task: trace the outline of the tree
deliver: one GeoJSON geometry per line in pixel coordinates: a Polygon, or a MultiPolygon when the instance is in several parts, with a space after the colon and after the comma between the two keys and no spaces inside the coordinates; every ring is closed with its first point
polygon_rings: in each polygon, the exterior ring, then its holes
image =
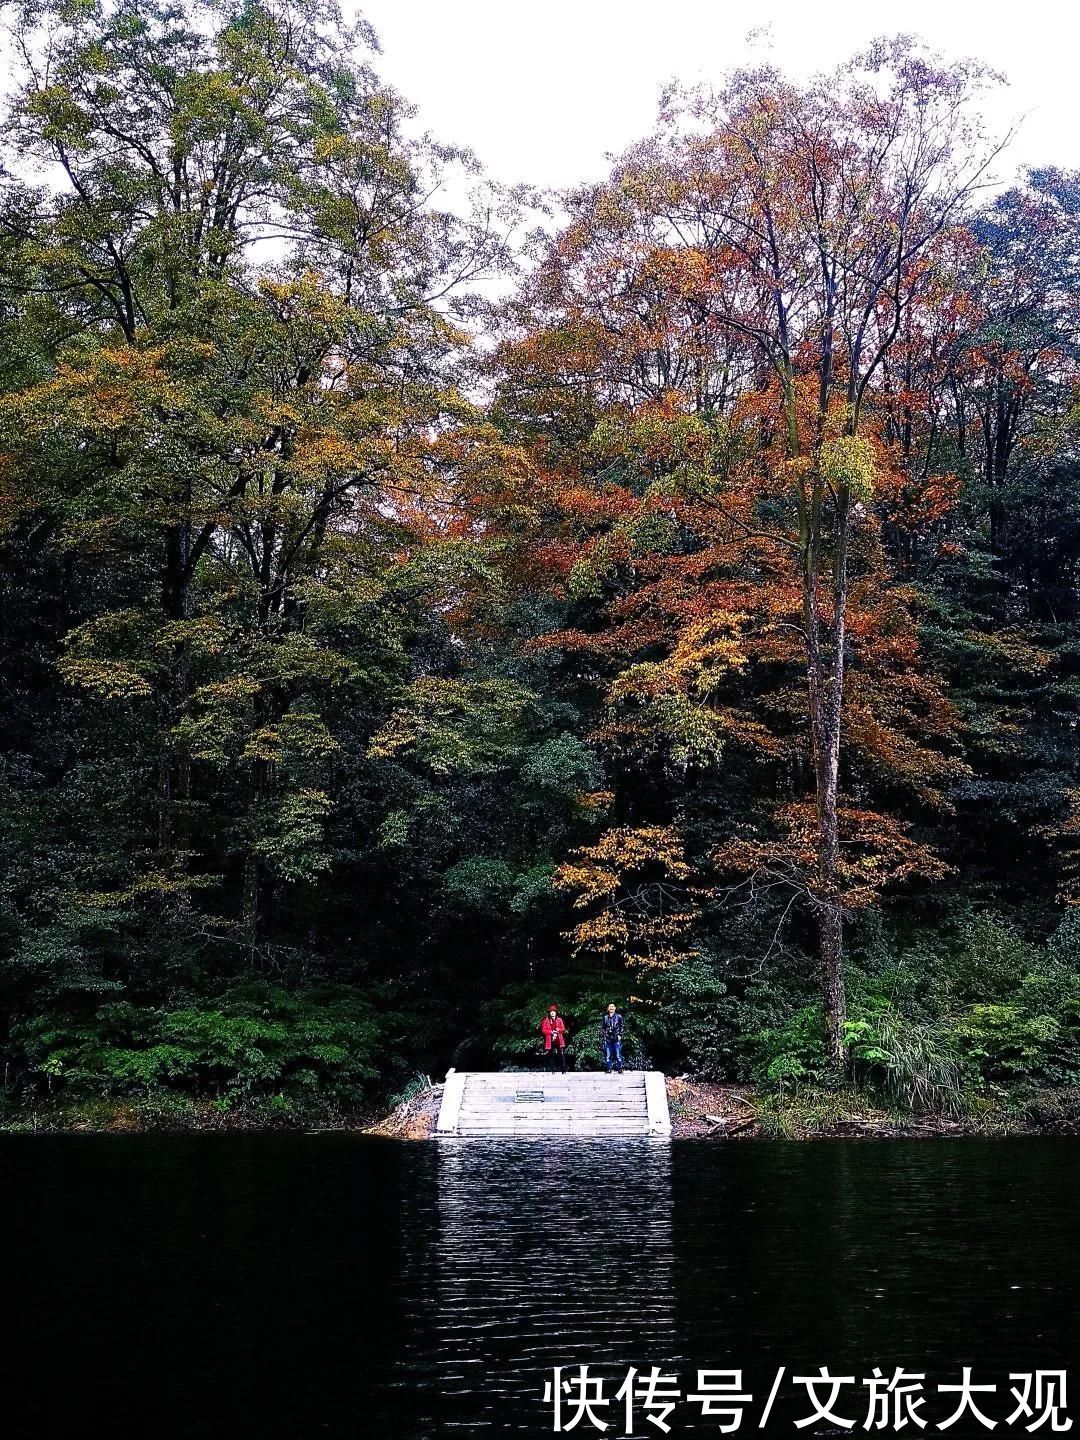
{"type": "MultiPolygon", "coordinates": [[[[894,402],[883,382],[886,362],[920,312],[941,296],[937,276],[991,158],[968,108],[985,77],[977,65],[943,67],[903,42],[878,47],[839,72],[801,89],[769,70],[737,75],[719,95],[672,96],[660,135],[627,153],[608,183],[571,197],[571,224],[553,244],[517,315],[522,332],[506,352],[507,382],[500,410],[521,432],[543,435],[545,464],[564,463],[567,485],[595,486],[577,507],[578,534],[605,518],[604,538],[587,542],[587,565],[633,574],[640,554],[665,547],[674,554],[647,600],[654,616],[672,615],[673,572],[681,577],[680,619],[698,627],[667,643],[667,704],[681,691],[675,674],[742,670],[794,644],[803,658],[813,818],[798,820],[799,850],[812,834],[813,867],[801,882],[817,916],[822,1001],[833,1062],[844,1065],[844,815],[860,812],[842,799],[842,753],[885,729],[865,717],[874,682],[859,678],[877,641],[871,617],[889,573],[873,529],[901,487],[886,433],[894,402]],[[851,656],[860,652],[857,696],[849,704],[851,656]],[[698,537],[683,556],[686,529],[698,537]],[[726,547],[720,572],[715,543],[726,547]]],[[[943,736],[947,708],[927,682],[914,705],[893,705],[893,715],[943,736]]],[[[898,768],[947,776],[950,766],[910,740],[893,753],[898,768]]],[[[768,729],[712,705],[710,723],[764,746],[768,729]]],[[[620,681],[627,700],[640,683],[647,708],[659,678],[654,665],[620,681]]],[[[639,596],[618,602],[624,645],[645,607],[639,596]]],[[[911,685],[912,642],[900,666],[911,685]]],[[[888,603],[896,614],[904,597],[894,589],[888,603]]],[[[584,584],[580,559],[569,584],[584,584]]]]}
{"type": "Polygon", "coordinates": [[[15,37],[23,69],[6,138],[10,163],[2,199],[5,321],[22,335],[23,365],[10,367],[0,417],[7,537],[61,554],[79,598],[58,617],[57,664],[72,704],[105,721],[90,768],[112,752],[122,771],[156,780],[132,787],[127,815],[70,882],[105,922],[178,928],[237,944],[240,965],[259,961],[263,912],[331,866],[334,768],[359,716],[375,732],[407,677],[409,648],[447,595],[450,568],[424,562],[425,545],[440,543],[447,508],[438,433],[473,410],[454,384],[453,362],[468,345],[469,281],[505,263],[501,200],[491,191],[457,215],[435,209],[430,196],[452,170],[471,184],[476,165],[468,154],[408,135],[410,110],[370,69],[373,34],[322,0],[174,6],[144,0],[25,7],[15,37]]]}

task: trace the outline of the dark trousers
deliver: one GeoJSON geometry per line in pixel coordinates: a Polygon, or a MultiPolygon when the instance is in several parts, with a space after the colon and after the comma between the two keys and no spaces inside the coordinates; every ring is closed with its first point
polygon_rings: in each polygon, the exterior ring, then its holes
{"type": "Polygon", "coordinates": [[[554,1071],[558,1069],[565,1073],[566,1071],[565,1054],[565,1048],[553,1043],[551,1048],[547,1053],[547,1066],[549,1070],[554,1071]]]}
{"type": "Polygon", "coordinates": [[[621,1035],[604,1040],[604,1048],[605,1068],[610,1073],[614,1065],[620,1074],[623,1068],[621,1035]]]}

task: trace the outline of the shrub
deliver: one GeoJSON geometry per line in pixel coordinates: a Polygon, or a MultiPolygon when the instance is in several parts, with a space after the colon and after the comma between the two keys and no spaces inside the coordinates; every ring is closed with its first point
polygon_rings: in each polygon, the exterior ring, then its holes
{"type": "Polygon", "coordinates": [[[661,1000],[660,1021],[663,1028],[663,1044],[678,1066],[703,1079],[716,1080],[731,1078],[734,1069],[740,1018],[740,1002],[728,993],[727,984],[719,977],[714,961],[702,954],[656,976],[655,987],[661,1000]]]}
{"type": "Polygon", "coordinates": [[[125,1003],[102,1006],[89,1020],[67,1022],[53,1018],[24,1022],[15,1032],[32,1074],[74,1089],[110,1094],[145,1094],[172,1089],[198,1095],[238,1096],[277,1093],[307,1094],[320,1091],[354,1101],[377,1073],[374,1064],[380,1036],[380,1026],[368,1003],[346,990],[315,990],[292,992],[257,981],[237,986],[218,997],[215,1007],[142,1008],[125,1003]]]}
{"type": "Polygon", "coordinates": [[[795,1010],[783,1025],[764,1028],[745,1037],[745,1046],[751,1058],[751,1076],[758,1084],[777,1085],[782,1090],[785,1084],[827,1080],[830,1070],[826,1049],[824,1025],[820,1007],[814,1003],[795,1010]]]}
{"type": "Polygon", "coordinates": [[[963,1069],[954,1047],[953,1037],[945,1026],[916,1023],[889,1007],[877,1015],[847,1021],[845,1036],[851,1054],[855,1077],[901,1110],[942,1112],[957,1116],[966,1108],[963,1069]]]}
{"type": "Polygon", "coordinates": [[[1063,1058],[1068,1046],[1064,1044],[1061,1022],[1050,1014],[1030,1014],[1020,1004],[975,1004],[956,1023],[955,1032],[965,1056],[986,1082],[1014,1080],[1022,1076],[1045,1075],[1063,1058]]]}

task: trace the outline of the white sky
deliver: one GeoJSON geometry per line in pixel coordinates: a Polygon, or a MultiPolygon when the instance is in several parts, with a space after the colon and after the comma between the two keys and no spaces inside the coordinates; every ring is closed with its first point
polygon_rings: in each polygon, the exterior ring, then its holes
{"type": "Polygon", "coordinates": [[[420,119],[440,140],[470,146],[497,180],[562,187],[606,174],[605,152],[619,152],[651,130],[661,87],[671,79],[718,81],[728,68],[750,61],[769,61],[795,76],[832,68],[877,35],[902,30],[919,35],[948,57],[973,55],[1007,74],[1010,83],[984,109],[996,133],[1024,117],[1017,140],[997,167],[1002,179],[1025,163],[1080,168],[1080,82],[1077,77],[1080,6],[1059,0],[911,0],[892,8],[867,0],[827,0],[820,5],[801,0],[575,0],[362,0],[358,7],[375,26],[383,45],[379,74],[420,108],[420,119]]]}

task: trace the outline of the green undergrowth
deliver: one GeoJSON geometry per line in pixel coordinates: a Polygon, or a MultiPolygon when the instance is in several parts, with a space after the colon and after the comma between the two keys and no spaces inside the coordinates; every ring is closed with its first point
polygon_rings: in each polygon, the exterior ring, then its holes
{"type": "Polygon", "coordinates": [[[835,1135],[962,1136],[1000,1136],[1030,1134],[1080,1134],[1080,1085],[1036,1090],[1026,1086],[992,1095],[969,1096],[961,1108],[913,1110],[904,1106],[882,1104],[880,1096],[857,1085],[826,1087],[807,1085],[764,1091],[753,1097],[756,1116],[762,1135],[774,1138],[803,1139],[835,1135]]]}
{"type": "Polygon", "coordinates": [[[300,1100],[282,1093],[251,1098],[223,1097],[210,1100],[161,1091],[147,1096],[119,1099],[107,1097],[61,1097],[30,1102],[9,1100],[0,1104],[0,1132],[17,1134],[82,1133],[133,1133],[252,1132],[302,1130],[348,1130],[364,1128],[372,1119],[370,1113],[346,1110],[327,1100],[300,1100]]]}

